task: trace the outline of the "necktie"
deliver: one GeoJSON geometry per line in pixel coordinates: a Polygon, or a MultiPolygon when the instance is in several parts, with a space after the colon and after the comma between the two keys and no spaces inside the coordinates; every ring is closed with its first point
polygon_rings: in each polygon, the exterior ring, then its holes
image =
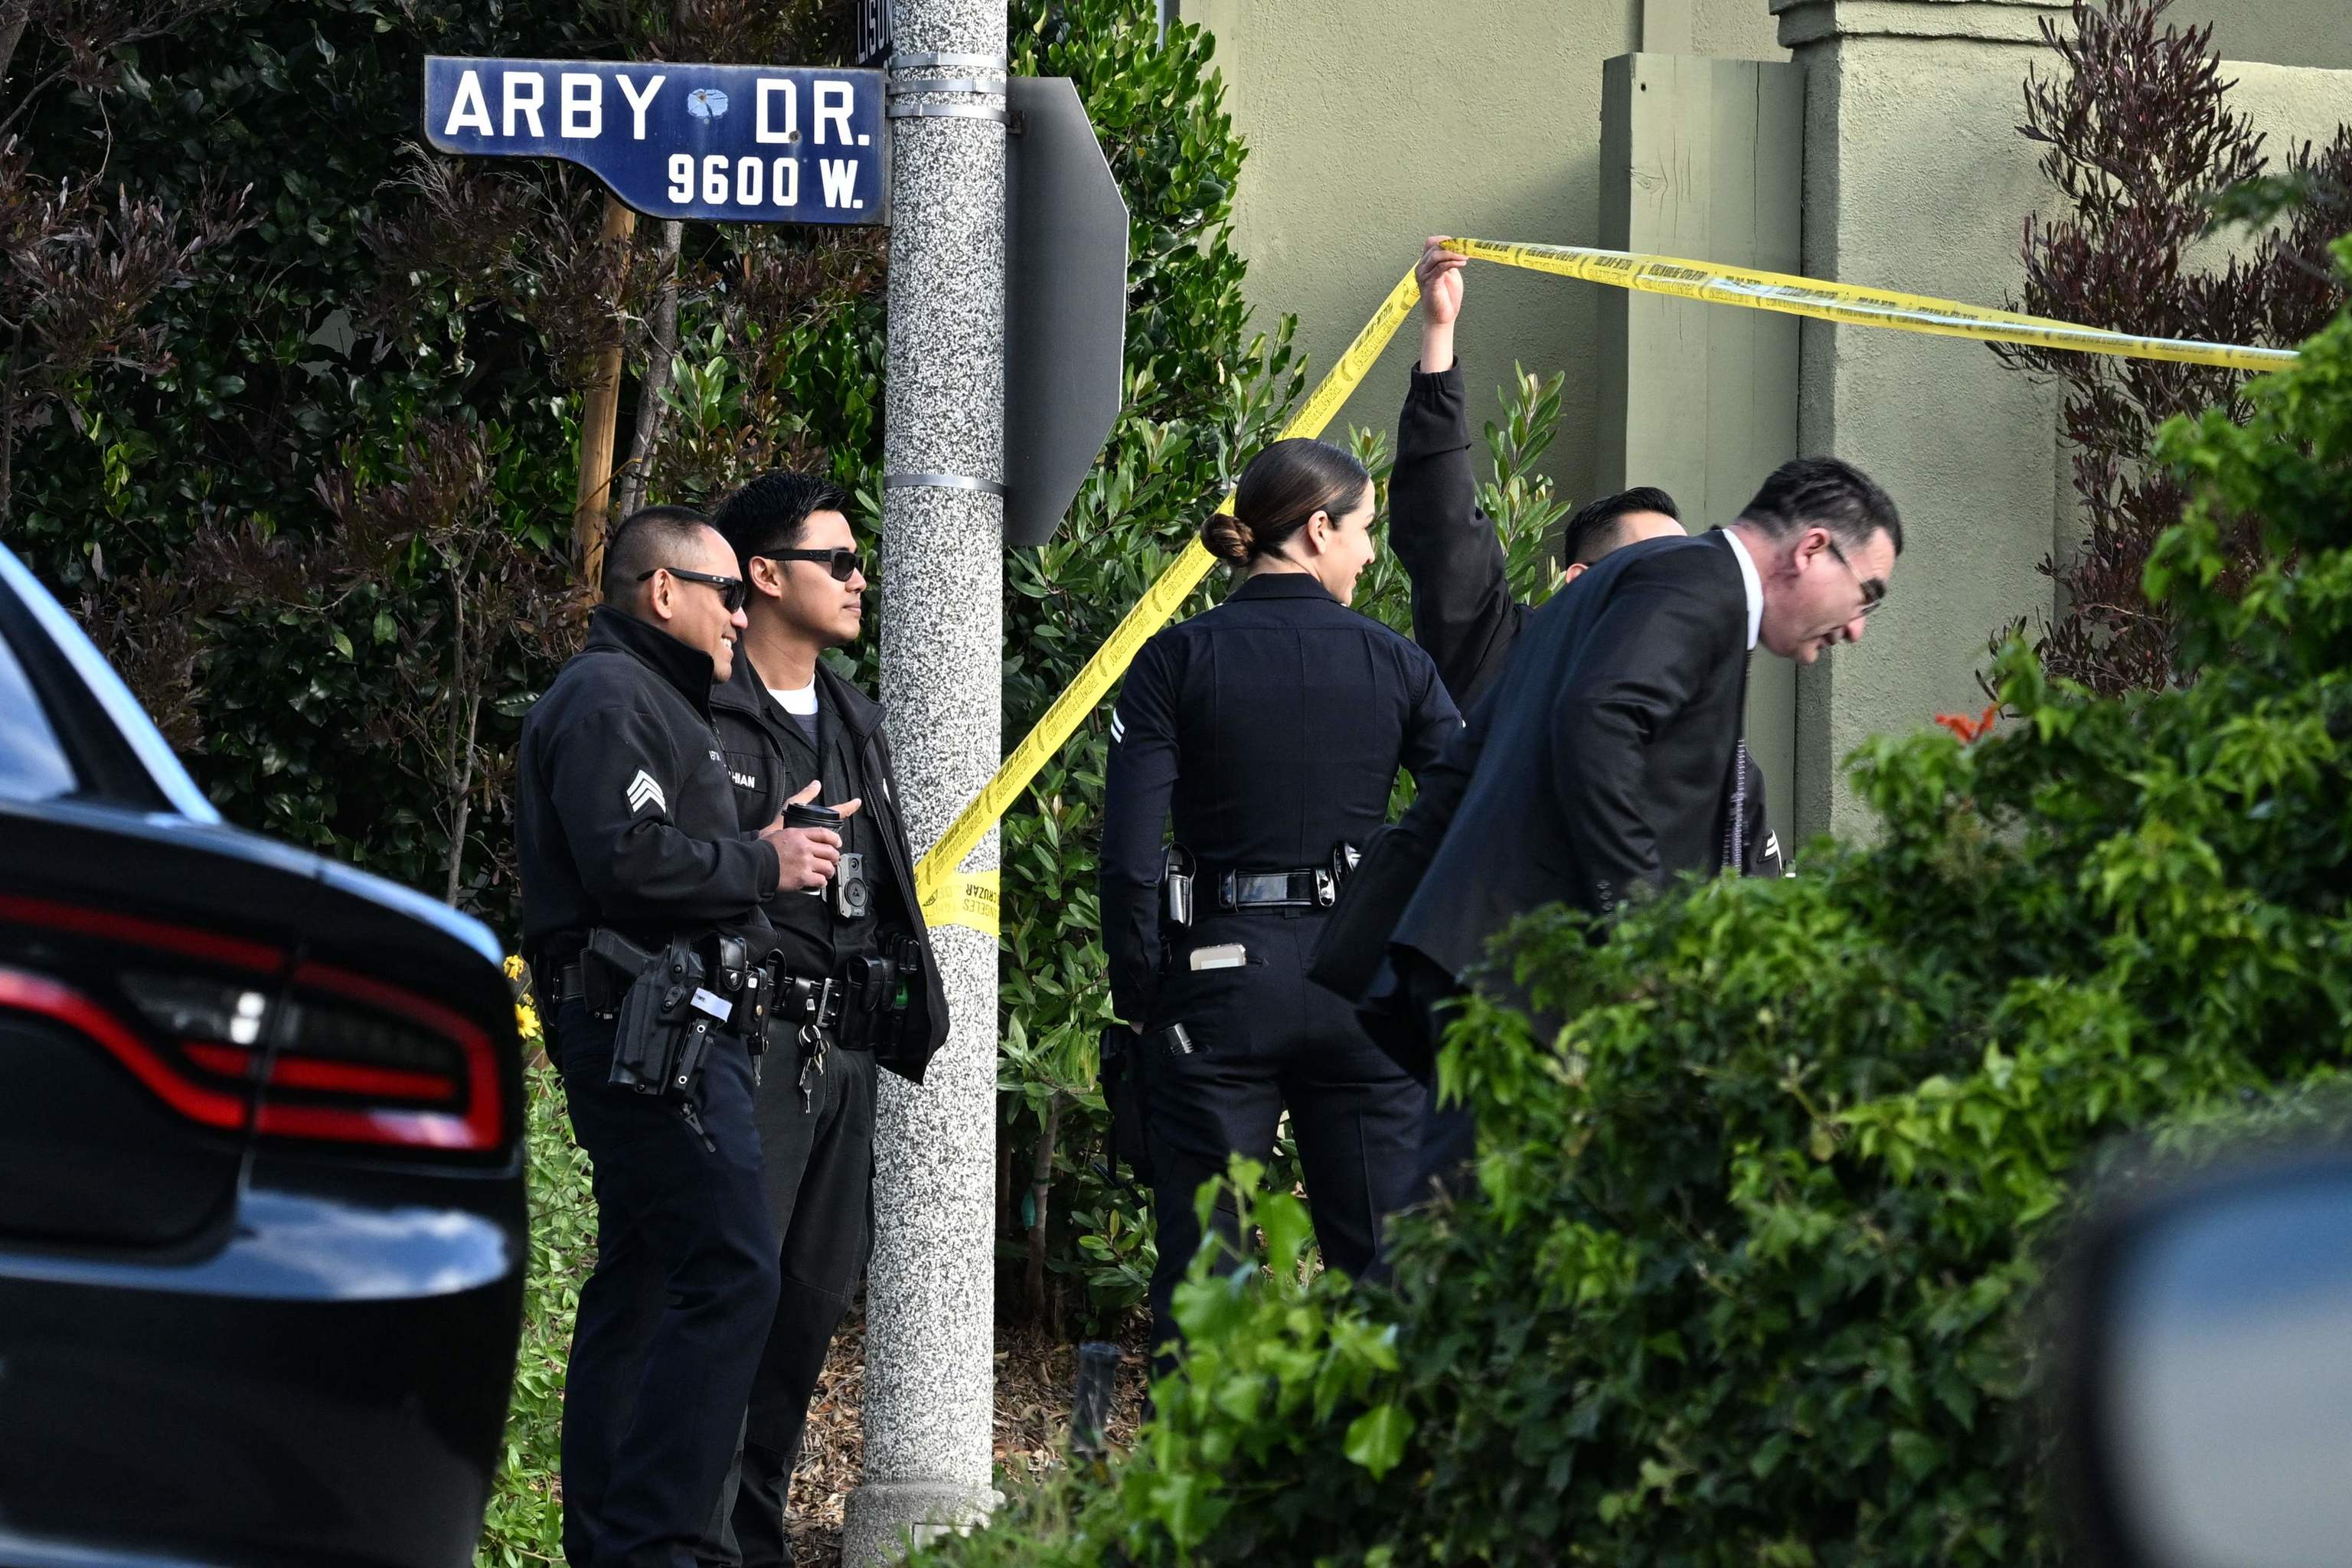
{"type": "Polygon", "coordinates": [[[1729,816],[1726,829],[1724,866],[1737,873],[1745,869],[1745,849],[1744,837],[1748,773],[1748,755],[1743,738],[1736,743],[1733,765],[1734,778],[1729,816]]]}

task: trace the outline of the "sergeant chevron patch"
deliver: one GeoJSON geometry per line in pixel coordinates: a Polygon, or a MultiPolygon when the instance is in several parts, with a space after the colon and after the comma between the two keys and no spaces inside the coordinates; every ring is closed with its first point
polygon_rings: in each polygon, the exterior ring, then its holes
{"type": "Polygon", "coordinates": [[[646,771],[639,769],[626,790],[626,798],[633,814],[643,809],[648,802],[667,812],[666,796],[658,784],[646,771]]]}

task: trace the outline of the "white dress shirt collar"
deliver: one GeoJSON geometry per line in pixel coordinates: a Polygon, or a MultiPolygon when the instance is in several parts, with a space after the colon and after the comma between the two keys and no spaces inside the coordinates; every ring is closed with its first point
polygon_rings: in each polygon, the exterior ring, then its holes
{"type": "Polygon", "coordinates": [[[1747,547],[1736,531],[1727,529],[1722,531],[1738,563],[1743,581],[1747,607],[1747,647],[1751,652],[1759,641],[1761,618],[1763,611],[1763,595],[1760,575],[1747,547]]]}

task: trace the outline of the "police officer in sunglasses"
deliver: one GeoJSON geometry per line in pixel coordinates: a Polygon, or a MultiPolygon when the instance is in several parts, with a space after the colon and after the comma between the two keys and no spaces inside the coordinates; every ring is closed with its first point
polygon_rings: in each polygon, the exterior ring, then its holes
{"type": "Polygon", "coordinates": [[[749,1406],[737,1489],[712,1528],[717,1561],[750,1568],[782,1568],[793,1561],[782,1517],[809,1405],[831,1339],[862,1278],[871,1246],[871,1194],[877,1066],[917,1082],[947,1032],[947,1009],[914,889],[911,849],[896,807],[891,757],[878,707],[821,657],[855,643],[862,629],[866,580],[839,488],[819,478],[777,471],[756,479],[722,502],[713,516],[748,589],[746,623],[730,674],[712,690],[711,707],[744,831],[758,831],[792,807],[827,806],[839,821],[806,830],[822,879],[813,888],[787,878],[766,909],[778,938],[776,1010],[755,1103],[770,1213],[780,1243],[782,1289],[749,1406]]]}
{"type": "Polygon", "coordinates": [[[525,943],[578,1144],[590,1155],[598,1209],[597,1266],[581,1290],[567,1377],[562,1439],[563,1551],[575,1568],[691,1568],[727,1473],[778,1291],[776,1239],[763,1188],[754,1109],[754,1041],[724,1006],[683,1105],[614,1073],[622,1016],[605,953],[688,946],[715,964],[723,952],[766,953],[775,942],[764,908],[782,889],[806,885],[811,851],[770,819],[744,827],[712,727],[711,689],[739,664],[744,587],[727,543],[698,512],[666,505],[635,512],[613,534],[585,647],[561,670],[523,724],[517,806],[525,943]]]}

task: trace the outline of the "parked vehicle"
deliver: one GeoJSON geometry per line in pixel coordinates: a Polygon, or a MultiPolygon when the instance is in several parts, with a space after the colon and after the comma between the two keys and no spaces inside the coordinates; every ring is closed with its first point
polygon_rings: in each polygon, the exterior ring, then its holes
{"type": "Polygon", "coordinates": [[[487,928],[408,889],[224,824],[98,650],[14,555],[0,546],[0,1563],[11,1568],[454,1567],[470,1563],[499,1454],[519,1330],[527,1245],[519,1042],[499,948],[487,928]]]}
{"type": "Polygon", "coordinates": [[[2074,1248],[2063,1281],[2062,1374],[2055,1391],[2071,1518],[2080,1527],[2082,1561],[2118,1568],[2340,1568],[2352,1549],[2352,1147],[2332,1146],[2238,1156],[2185,1179],[2157,1183],[2107,1202],[2074,1248]]]}

